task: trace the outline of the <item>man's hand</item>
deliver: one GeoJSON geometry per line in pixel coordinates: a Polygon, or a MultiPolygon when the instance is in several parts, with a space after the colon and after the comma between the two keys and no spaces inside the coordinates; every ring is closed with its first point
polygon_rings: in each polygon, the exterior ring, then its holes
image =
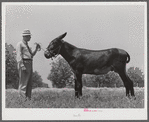
{"type": "Polygon", "coordinates": [[[39,51],[41,50],[41,46],[37,43],[34,43],[36,44],[36,48],[34,52],[33,50],[32,56],[36,56],[34,55],[38,52],[36,51],[39,51]]]}
{"type": "Polygon", "coordinates": [[[37,43],[36,44],[36,50],[40,51],[41,50],[41,46],[37,43]]]}

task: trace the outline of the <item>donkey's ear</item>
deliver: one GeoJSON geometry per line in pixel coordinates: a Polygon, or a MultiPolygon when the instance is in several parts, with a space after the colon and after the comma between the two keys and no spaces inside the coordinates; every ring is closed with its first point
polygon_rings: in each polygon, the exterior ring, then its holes
{"type": "Polygon", "coordinates": [[[58,37],[57,38],[61,40],[62,39],[66,36],[67,32],[65,32],[65,33],[61,35],[58,37]]]}

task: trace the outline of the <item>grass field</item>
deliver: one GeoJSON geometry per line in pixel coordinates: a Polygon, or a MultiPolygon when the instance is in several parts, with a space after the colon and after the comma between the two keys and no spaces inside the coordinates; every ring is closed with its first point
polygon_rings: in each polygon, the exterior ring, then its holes
{"type": "Polygon", "coordinates": [[[136,100],[130,99],[128,99],[125,95],[125,89],[123,88],[84,88],[83,91],[83,95],[80,99],[76,99],[74,94],[74,89],[62,88],[64,89],[48,88],[37,88],[32,90],[32,100],[30,101],[26,101],[22,98],[20,98],[18,93],[17,90],[13,89],[7,89],[6,92],[6,108],[143,108],[144,106],[144,89],[142,88],[134,88],[135,90],[136,100]]]}

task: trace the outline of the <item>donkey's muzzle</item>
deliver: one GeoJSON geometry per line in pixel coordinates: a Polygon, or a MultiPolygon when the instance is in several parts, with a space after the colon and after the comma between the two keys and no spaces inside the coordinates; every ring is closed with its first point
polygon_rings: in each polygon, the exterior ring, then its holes
{"type": "Polygon", "coordinates": [[[44,55],[47,59],[52,58],[52,54],[47,50],[44,52],[44,55]]]}

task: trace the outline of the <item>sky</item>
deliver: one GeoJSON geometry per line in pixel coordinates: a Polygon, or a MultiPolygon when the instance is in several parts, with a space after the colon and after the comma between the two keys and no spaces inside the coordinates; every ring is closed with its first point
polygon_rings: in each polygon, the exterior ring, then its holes
{"type": "MultiPolygon", "coordinates": [[[[144,21],[145,15],[144,13],[145,9],[144,5],[135,4],[135,5],[129,4],[131,5],[113,5],[115,4],[109,5],[108,4],[96,5],[91,4],[85,5],[76,4],[66,5],[53,5],[48,3],[40,4],[36,4],[36,5],[32,3],[24,4],[23,3],[15,5],[15,4],[7,4],[5,9],[5,20],[4,24],[5,30],[5,42],[12,45],[16,48],[17,43],[22,40],[22,33],[24,29],[28,29],[31,31],[32,35],[31,41],[29,42],[29,46],[35,49],[35,42],[42,44],[42,48],[45,49],[53,39],[66,32],[67,34],[64,40],[73,45],[77,47],[94,50],[99,50],[111,48],[118,48],[123,49],[129,53],[131,59],[127,66],[127,70],[130,67],[139,67],[143,72],[144,68],[144,50],[145,46],[144,44],[145,40],[144,36],[145,32],[145,25],[144,21]]],[[[33,69],[37,71],[42,76],[43,82],[50,84],[50,83],[47,79],[48,74],[50,73],[51,65],[50,66],[51,60],[44,57],[44,53],[42,50],[36,54],[33,60],[33,69]]]]}

